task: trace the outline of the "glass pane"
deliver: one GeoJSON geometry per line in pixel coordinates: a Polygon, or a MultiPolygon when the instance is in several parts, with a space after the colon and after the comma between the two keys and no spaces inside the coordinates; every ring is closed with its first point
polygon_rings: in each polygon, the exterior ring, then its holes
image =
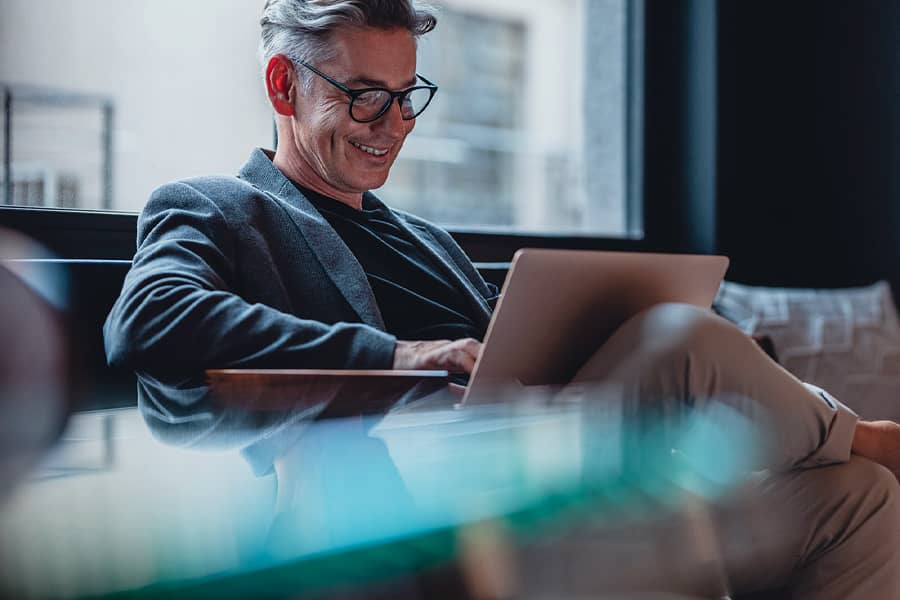
{"type": "Polygon", "coordinates": [[[407,96],[404,103],[404,113],[408,113],[411,115],[415,115],[422,111],[429,103],[432,94],[430,89],[422,88],[412,90],[407,96]]]}
{"type": "Polygon", "coordinates": [[[375,91],[364,93],[358,96],[353,100],[352,107],[352,113],[355,118],[365,121],[376,116],[391,99],[387,92],[375,91]]]}
{"type": "Polygon", "coordinates": [[[484,228],[526,232],[624,235],[626,231],[626,168],[627,0],[560,0],[542,3],[496,0],[475,3],[467,0],[445,0],[438,28],[420,43],[419,71],[441,88],[417,124],[380,195],[386,202],[445,225],[464,228],[484,228]]]}
{"type": "MultiPolygon", "coordinates": [[[[10,136],[13,203],[139,211],[154,188],[173,179],[212,173],[236,173],[254,146],[272,147],[272,113],[264,92],[256,56],[259,16],[265,0],[78,0],[4,0],[0,25],[0,81],[13,95],[10,136]],[[23,90],[37,91],[41,101],[29,100],[23,90]]],[[[441,87],[428,109],[420,117],[387,183],[378,193],[387,203],[449,226],[525,231],[624,235],[626,198],[627,0],[558,0],[536,3],[513,0],[442,0],[438,28],[421,40],[418,71],[441,87]]]]}

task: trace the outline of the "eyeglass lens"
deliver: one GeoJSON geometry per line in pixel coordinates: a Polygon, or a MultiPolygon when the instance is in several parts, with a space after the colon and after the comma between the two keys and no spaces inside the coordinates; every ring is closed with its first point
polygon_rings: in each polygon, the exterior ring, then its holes
{"type": "MultiPolygon", "coordinates": [[[[351,113],[354,118],[361,121],[371,120],[375,118],[386,109],[388,105],[393,99],[388,92],[381,90],[366,92],[356,97],[351,105],[351,113]]],[[[425,87],[411,90],[402,100],[401,105],[402,116],[406,119],[412,119],[422,112],[427,105],[431,97],[431,91],[425,87]]]]}

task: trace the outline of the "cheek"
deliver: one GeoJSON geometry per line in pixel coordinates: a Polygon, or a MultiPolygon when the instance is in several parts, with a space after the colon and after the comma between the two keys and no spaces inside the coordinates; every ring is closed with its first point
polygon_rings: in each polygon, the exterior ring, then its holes
{"type": "Polygon", "coordinates": [[[318,105],[314,125],[319,146],[328,145],[335,145],[343,134],[342,129],[345,120],[339,106],[327,105],[318,105]]]}

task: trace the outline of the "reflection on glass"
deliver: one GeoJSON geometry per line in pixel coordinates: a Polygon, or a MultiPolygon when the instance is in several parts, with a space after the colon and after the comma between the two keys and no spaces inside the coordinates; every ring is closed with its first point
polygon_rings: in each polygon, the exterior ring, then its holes
{"type": "MultiPolygon", "coordinates": [[[[652,416],[635,420],[612,388],[497,390],[497,403],[456,409],[456,398],[412,389],[382,404],[399,406],[385,414],[369,414],[368,402],[340,411],[333,408],[348,398],[346,389],[291,394],[282,386],[210,386],[205,377],[189,379],[141,375],[139,409],[77,414],[52,460],[81,456],[99,443],[101,415],[114,421],[115,460],[105,473],[86,472],[58,480],[34,479],[21,486],[0,514],[2,583],[19,597],[75,597],[131,590],[130,597],[154,597],[177,589],[187,597],[240,598],[262,589],[274,597],[296,597],[352,582],[362,590],[389,589],[388,597],[417,597],[430,585],[467,589],[559,591],[558,586],[642,585],[649,563],[635,560],[632,568],[612,570],[598,566],[623,548],[649,548],[688,536],[712,536],[707,507],[735,485],[753,452],[755,429],[737,414],[724,410],[665,427],[652,416]],[[583,542],[592,544],[598,558],[583,573],[560,579],[556,571],[583,542]],[[679,523],[678,536],[661,531],[661,523],[679,523]]],[[[687,582],[709,572],[709,559],[690,552],[674,563],[687,582]]]]}

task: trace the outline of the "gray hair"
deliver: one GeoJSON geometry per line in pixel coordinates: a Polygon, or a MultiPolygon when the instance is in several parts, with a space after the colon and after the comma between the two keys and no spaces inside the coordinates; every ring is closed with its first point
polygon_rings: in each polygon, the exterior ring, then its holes
{"type": "MultiPolygon", "coordinates": [[[[406,29],[417,38],[433,30],[437,22],[436,12],[431,6],[418,0],[267,0],[260,23],[262,30],[258,54],[264,70],[273,56],[284,53],[297,66],[302,62],[324,62],[333,57],[333,50],[330,46],[330,36],[338,27],[346,27],[391,29],[396,28],[406,29]]],[[[306,69],[300,69],[299,73],[307,89],[312,76],[306,69]]]]}

